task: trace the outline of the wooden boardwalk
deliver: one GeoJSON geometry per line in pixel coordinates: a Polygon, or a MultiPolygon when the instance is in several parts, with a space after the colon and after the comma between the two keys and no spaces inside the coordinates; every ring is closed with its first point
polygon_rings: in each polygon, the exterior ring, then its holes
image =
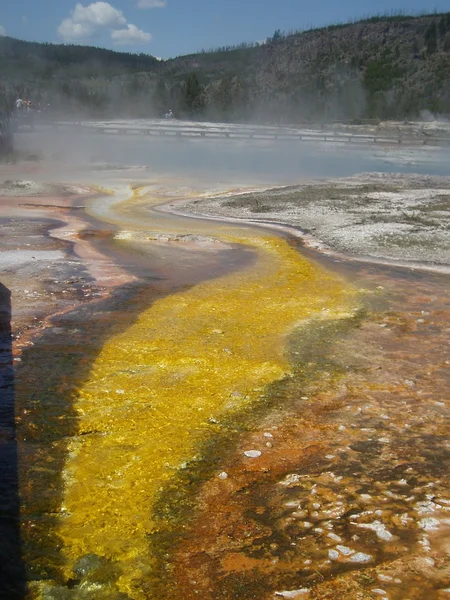
{"type": "MultiPolygon", "coordinates": [[[[73,131],[81,133],[109,135],[129,135],[159,137],[179,139],[186,138],[220,139],[241,140],[271,140],[332,143],[343,144],[366,144],[395,145],[399,144],[421,146],[425,145],[434,146],[450,146],[450,136],[418,135],[406,134],[402,132],[390,134],[378,133],[361,133],[305,130],[279,127],[229,127],[221,125],[213,126],[204,126],[200,124],[180,124],[172,122],[165,124],[156,124],[148,126],[141,126],[121,124],[107,124],[70,121],[59,121],[46,124],[36,124],[33,131],[54,130],[62,132],[73,131]]],[[[28,127],[19,127],[19,131],[29,130],[28,127]]]]}

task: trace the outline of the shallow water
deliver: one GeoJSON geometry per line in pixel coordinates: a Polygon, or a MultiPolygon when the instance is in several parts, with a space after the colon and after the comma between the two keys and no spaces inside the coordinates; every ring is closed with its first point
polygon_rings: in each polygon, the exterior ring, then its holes
{"type": "Polygon", "coordinates": [[[293,142],[271,141],[262,142],[227,140],[156,140],[139,136],[88,134],[83,135],[39,133],[33,134],[22,133],[17,135],[17,147],[25,151],[48,155],[58,163],[72,163],[72,168],[101,163],[116,165],[141,165],[149,168],[145,176],[181,176],[215,182],[227,182],[235,186],[241,183],[289,184],[303,178],[343,177],[365,172],[391,172],[448,175],[448,163],[446,150],[424,149],[401,149],[397,152],[390,147],[385,153],[379,148],[344,146],[331,146],[293,142]]]}

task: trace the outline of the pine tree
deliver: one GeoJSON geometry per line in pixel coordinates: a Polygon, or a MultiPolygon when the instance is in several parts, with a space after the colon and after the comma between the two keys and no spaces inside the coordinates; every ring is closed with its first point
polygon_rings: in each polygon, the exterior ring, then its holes
{"type": "Polygon", "coordinates": [[[204,89],[200,83],[196,74],[191,72],[187,79],[184,88],[183,98],[185,111],[190,117],[198,116],[202,113],[205,104],[204,89]]]}
{"type": "Polygon", "coordinates": [[[228,120],[230,115],[230,111],[232,103],[232,84],[231,77],[229,76],[222,79],[216,93],[216,107],[219,118],[223,120],[228,120]]]}
{"type": "Polygon", "coordinates": [[[433,21],[427,29],[425,33],[425,41],[427,49],[427,54],[432,54],[436,52],[438,47],[437,42],[437,27],[435,22],[433,21]]]}

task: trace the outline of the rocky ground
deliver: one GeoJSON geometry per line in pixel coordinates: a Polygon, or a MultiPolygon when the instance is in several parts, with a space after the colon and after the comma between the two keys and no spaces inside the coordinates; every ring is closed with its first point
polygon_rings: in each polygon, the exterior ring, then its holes
{"type": "Polygon", "coordinates": [[[230,217],[248,221],[285,223],[297,227],[304,233],[306,242],[323,250],[378,259],[428,264],[436,267],[450,265],[450,178],[412,175],[366,174],[350,178],[310,182],[299,185],[257,192],[208,196],[181,204],[183,211],[210,216],[230,217]]]}

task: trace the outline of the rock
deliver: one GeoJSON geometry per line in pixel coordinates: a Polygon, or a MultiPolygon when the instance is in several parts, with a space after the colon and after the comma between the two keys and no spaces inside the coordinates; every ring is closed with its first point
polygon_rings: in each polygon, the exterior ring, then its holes
{"type": "Polygon", "coordinates": [[[347,559],[348,562],[359,563],[366,563],[371,561],[372,560],[372,556],[361,552],[357,552],[351,556],[347,559]]]}
{"type": "Polygon", "coordinates": [[[244,455],[249,458],[257,458],[261,456],[262,454],[262,452],[258,450],[249,450],[244,452],[244,455]]]}
{"type": "Polygon", "coordinates": [[[79,577],[83,577],[95,571],[101,567],[102,561],[100,557],[94,554],[90,554],[84,556],[77,561],[73,568],[74,573],[79,577]]]}
{"type": "Polygon", "coordinates": [[[385,530],[379,530],[381,531],[377,531],[377,537],[385,541],[389,541],[392,540],[393,536],[392,535],[389,531],[385,530]]]}
{"type": "Polygon", "coordinates": [[[436,508],[436,504],[429,500],[425,500],[427,501],[421,501],[416,503],[415,506],[416,511],[420,514],[425,514],[435,512],[436,508]]]}
{"type": "Polygon", "coordinates": [[[345,556],[349,556],[355,553],[355,551],[348,547],[341,545],[337,545],[336,547],[339,552],[343,555],[345,556]]]}
{"type": "Polygon", "coordinates": [[[114,584],[120,576],[120,571],[114,563],[104,558],[94,554],[90,554],[82,557],[74,564],[73,571],[77,578],[76,583],[77,589],[82,589],[84,592],[93,591],[94,595],[85,597],[103,599],[112,597],[111,591],[114,589],[114,584]]]}
{"type": "Polygon", "coordinates": [[[374,530],[378,538],[385,541],[389,541],[393,539],[393,535],[388,531],[387,532],[386,527],[382,522],[376,521],[372,523],[359,523],[357,527],[374,530]]]}
{"type": "Polygon", "coordinates": [[[228,474],[224,471],[218,474],[218,478],[222,480],[226,480],[228,478],[228,474]]]}
{"type": "Polygon", "coordinates": [[[46,581],[31,581],[28,586],[32,598],[38,598],[42,600],[71,600],[73,597],[72,591],[65,587],[55,585],[46,581]]]}
{"type": "Polygon", "coordinates": [[[299,482],[302,478],[306,478],[309,476],[305,475],[300,475],[295,473],[291,473],[286,476],[283,480],[279,482],[279,485],[282,485],[288,487],[292,485],[293,486],[299,482]]]}
{"type": "Polygon", "coordinates": [[[434,518],[429,517],[427,518],[421,519],[418,524],[419,524],[419,527],[427,531],[433,531],[437,530],[440,526],[440,522],[439,520],[434,518]]]}
{"type": "Polygon", "coordinates": [[[275,597],[290,598],[294,599],[298,598],[302,598],[311,592],[308,588],[301,588],[301,589],[286,591],[275,592],[275,597]]]}

